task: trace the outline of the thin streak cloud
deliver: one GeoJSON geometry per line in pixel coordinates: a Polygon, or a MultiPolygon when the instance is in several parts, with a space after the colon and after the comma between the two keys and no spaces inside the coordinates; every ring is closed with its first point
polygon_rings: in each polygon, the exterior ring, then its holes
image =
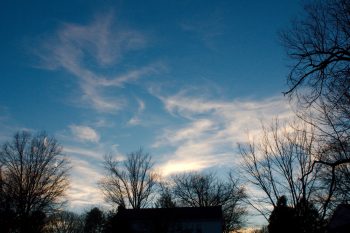
{"type": "Polygon", "coordinates": [[[184,119],[186,123],[179,126],[168,127],[158,136],[153,145],[154,148],[172,147],[174,152],[162,155],[163,161],[159,164],[158,168],[168,175],[174,173],[195,170],[201,170],[216,166],[224,166],[236,164],[239,159],[236,154],[237,148],[237,143],[246,141],[248,132],[252,136],[257,135],[261,126],[261,121],[268,121],[277,116],[283,120],[293,117],[293,113],[289,106],[287,101],[282,97],[276,97],[259,100],[247,100],[215,101],[188,94],[185,90],[173,96],[166,96],[156,95],[163,102],[165,110],[172,115],[184,119]]]}

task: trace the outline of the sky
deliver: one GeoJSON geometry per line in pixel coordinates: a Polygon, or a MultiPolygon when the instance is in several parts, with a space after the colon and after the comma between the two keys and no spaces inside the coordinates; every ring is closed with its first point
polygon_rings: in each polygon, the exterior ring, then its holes
{"type": "Polygon", "coordinates": [[[152,155],[156,169],[166,177],[180,172],[193,171],[212,171],[221,172],[230,169],[239,171],[239,156],[236,143],[245,142],[248,135],[258,135],[261,123],[275,118],[286,119],[293,115],[288,100],[282,93],[287,88],[288,60],[278,39],[278,31],[290,25],[292,19],[302,12],[300,1],[280,0],[255,1],[251,0],[203,1],[192,0],[170,1],[129,1],[117,0],[86,1],[80,0],[38,1],[1,0],[0,5],[0,142],[6,142],[18,129],[34,132],[45,131],[58,140],[71,163],[71,186],[67,193],[68,209],[82,210],[94,205],[106,205],[96,183],[104,174],[102,163],[105,154],[111,154],[122,161],[126,154],[141,148],[152,155]]]}

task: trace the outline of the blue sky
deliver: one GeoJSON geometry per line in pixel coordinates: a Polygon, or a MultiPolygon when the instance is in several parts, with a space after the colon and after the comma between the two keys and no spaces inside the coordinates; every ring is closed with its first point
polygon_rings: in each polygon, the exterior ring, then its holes
{"type": "Polygon", "coordinates": [[[82,209],[96,203],[103,206],[103,199],[95,184],[102,175],[101,162],[105,154],[110,153],[122,159],[125,154],[141,147],[153,155],[156,168],[166,176],[179,172],[194,170],[200,171],[208,169],[219,171],[236,167],[239,162],[236,145],[247,139],[247,132],[254,136],[258,131],[260,122],[274,117],[289,118],[292,114],[281,92],[286,89],[285,82],[288,69],[283,49],[278,42],[277,30],[290,25],[291,18],[298,16],[302,9],[299,1],[278,0],[262,1],[231,0],[221,1],[28,1],[5,0],[0,2],[0,62],[1,66],[0,119],[0,141],[5,141],[17,130],[26,129],[34,132],[44,130],[58,139],[73,164],[71,188],[68,192],[69,208],[82,209]]]}

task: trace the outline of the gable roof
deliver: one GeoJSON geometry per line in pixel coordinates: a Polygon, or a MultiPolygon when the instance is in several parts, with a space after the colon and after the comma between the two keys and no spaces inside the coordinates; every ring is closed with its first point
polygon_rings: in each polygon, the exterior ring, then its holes
{"type": "Polygon", "coordinates": [[[158,208],[136,209],[123,209],[118,211],[117,216],[122,218],[131,220],[146,221],[165,219],[173,221],[184,220],[190,221],[191,220],[206,220],[204,221],[213,220],[222,221],[222,211],[221,206],[215,206],[211,207],[190,207],[168,208],[158,208]]]}
{"type": "Polygon", "coordinates": [[[331,233],[334,229],[335,230],[338,232],[348,232],[348,231],[350,227],[350,204],[342,204],[338,205],[335,211],[332,216],[328,226],[328,227],[331,233]]]}

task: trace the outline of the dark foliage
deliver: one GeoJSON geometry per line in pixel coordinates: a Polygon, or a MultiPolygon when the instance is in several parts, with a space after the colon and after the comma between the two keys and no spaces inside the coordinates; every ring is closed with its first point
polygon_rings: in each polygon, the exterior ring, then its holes
{"type": "Polygon", "coordinates": [[[323,223],[320,219],[320,217],[317,211],[311,203],[309,203],[304,199],[300,200],[300,201],[294,208],[287,205],[287,200],[285,196],[281,196],[278,200],[277,204],[270,216],[269,221],[268,229],[269,233],[278,233],[282,232],[289,233],[320,233],[325,232],[325,228],[323,223]]]}
{"type": "Polygon", "coordinates": [[[294,213],[296,221],[297,231],[295,232],[319,233],[324,232],[325,228],[325,225],[320,216],[317,210],[312,203],[311,203],[304,199],[301,199],[298,203],[294,209],[294,213]]]}
{"type": "Polygon", "coordinates": [[[104,228],[105,222],[105,218],[104,214],[99,208],[95,207],[88,212],[86,213],[85,220],[84,229],[84,233],[102,233],[104,228]]]}
{"type": "Polygon", "coordinates": [[[160,194],[158,198],[155,203],[155,207],[158,208],[174,208],[177,206],[174,195],[169,184],[163,183],[161,183],[160,186],[160,190],[159,192],[160,194]]]}
{"type": "MultiPolygon", "coordinates": [[[[103,232],[106,233],[114,233],[118,232],[125,233],[131,233],[131,229],[129,227],[129,223],[127,219],[123,217],[122,217],[116,213],[109,213],[106,219],[104,230],[103,232]]],[[[118,212],[122,211],[123,207],[119,207],[118,210],[118,212]]]]}
{"type": "Polygon", "coordinates": [[[279,198],[276,206],[270,215],[268,229],[269,233],[278,233],[282,232],[289,233],[296,233],[295,228],[294,215],[294,211],[292,207],[287,206],[287,201],[285,196],[283,196],[279,198]]]}

